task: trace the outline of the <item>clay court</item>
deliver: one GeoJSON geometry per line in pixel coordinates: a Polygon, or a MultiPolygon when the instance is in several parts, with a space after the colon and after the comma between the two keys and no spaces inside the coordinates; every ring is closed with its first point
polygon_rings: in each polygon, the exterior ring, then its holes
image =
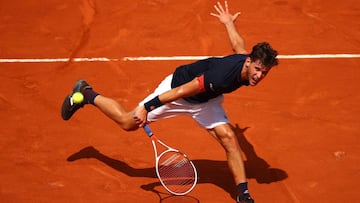
{"type": "MultiPolygon", "coordinates": [[[[128,203],[138,202],[207,203],[234,202],[235,186],[227,165],[224,151],[218,143],[192,120],[186,117],[173,118],[150,124],[152,130],[166,143],[187,153],[197,166],[199,173],[199,183],[187,197],[172,197],[162,188],[155,176],[153,151],[150,141],[142,130],[134,132],[124,132],[95,108],[88,106],[76,113],[72,119],[66,122],[61,119],[60,108],[64,97],[71,92],[75,80],[86,79],[99,93],[116,99],[128,109],[132,108],[156,87],[158,83],[178,66],[196,60],[176,58],[183,56],[223,56],[232,53],[225,30],[215,17],[209,15],[216,1],[198,0],[171,1],[167,0],[105,1],[85,0],[19,1],[0,1],[0,117],[1,121],[0,138],[0,202],[17,203],[81,202],[128,203]],[[172,57],[165,60],[137,60],[139,56],[153,57],[157,56],[172,57]],[[133,61],[126,61],[124,57],[135,57],[133,61]]],[[[360,126],[360,57],[360,5],[358,1],[284,0],[259,1],[229,0],[231,12],[242,11],[236,23],[239,31],[245,39],[249,50],[256,42],[267,41],[283,56],[329,54],[328,57],[280,58],[280,65],[273,70],[261,84],[255,87],[244,87],[226,96],[224,105],[233,126],[237,128],[238,137],[243,150],[251,194],[258,203],[358,202],[358,194],[360,187],[360,126]],[[334,54],[352,54],[345,58],[334,54]]]]}

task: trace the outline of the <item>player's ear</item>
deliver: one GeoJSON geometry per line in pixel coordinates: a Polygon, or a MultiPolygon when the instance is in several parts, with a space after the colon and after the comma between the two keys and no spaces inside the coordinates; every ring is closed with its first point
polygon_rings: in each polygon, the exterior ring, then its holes
{"type": "Polygon", "coordinates": [[[248,56],[245,61],[245,63],[247,67],[250,66],[251,60],[250,56],[249,58],[248,56]]]}

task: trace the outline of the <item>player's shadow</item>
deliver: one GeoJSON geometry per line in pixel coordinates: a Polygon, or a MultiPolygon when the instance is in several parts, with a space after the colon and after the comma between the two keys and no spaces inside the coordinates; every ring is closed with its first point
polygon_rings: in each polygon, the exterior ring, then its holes
{"type": "MultiPolygon", "coordinates": [[[[254,148],[244,135],[244,133],[248,128],[241,128],[237,125],[233,126],[237,136],[241,147],[246,157],[245,166],[248,179],[255,179],[260,184],[267,184],[283,180],[288,177],[287,173],[281,169],[272,167],[263,159],[256,154],[254,148]]],[[[216,185],[226,191],[235,198],[236,188],[234,185],[233,178],[230,172],[226,161],[197,159],[193,160],[198,170],[199,176],[198,184],[207,183],[216,185]]],[[[111,158],[103,154],[93,147],[92,146],[88,146],[73,154],[66,159],[71,162],[81,159],[88,158],[93,158],[102,162],[110,167],[131,177],[139,177],[156,178],[154,167],[148,168],[134,168],[123,161],[111,158]]],[[[141,186],[144,190],[153,191],[157,191],[153,189],[161,184],[157,180],[153,183],[141,186]]]]}

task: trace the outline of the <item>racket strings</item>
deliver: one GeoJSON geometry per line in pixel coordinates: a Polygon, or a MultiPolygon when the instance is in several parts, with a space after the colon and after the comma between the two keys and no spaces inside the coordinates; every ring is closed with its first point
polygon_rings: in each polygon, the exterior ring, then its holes
{"type": "Polygon", "coordinates": [[[181,153],[177,152],[170,151],[162,155],[159,160],[158,165],[158,170],[159,176],[165,186],[170,190],[176,193],[184,193],[192,189],[193,186],[196,182],[196,173],[190,160],[181,153]]]}

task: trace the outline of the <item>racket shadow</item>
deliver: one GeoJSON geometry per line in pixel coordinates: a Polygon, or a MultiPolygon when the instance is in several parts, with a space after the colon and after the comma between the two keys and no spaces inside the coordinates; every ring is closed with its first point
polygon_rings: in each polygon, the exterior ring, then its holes
{"type": "Polygon", "coordinates": [[[165,192],[155,189],[161,184],[155,183],[155,182],[150,184],[144,185],[142,185],[141,188],[147,191],[150,191],[156,194],[159,198],[159,203],[200,203],[200,200],[188,194],[183,196],[178,196],[167,193],[164,189],[165,192]]]}
{"type": "Polygon", "coordinates": [[[175,196],[171,195],[173,196],[168,196],[164,198],[162,198],[160,199],[160,203],[200,203],[200,201],[196,198],[188,195],[184,196],[175,196]]]}
{"type": "MultiPolygon", "coordinates": [[[[257,155],[254,148],[244,135],[244,133],[248,128],[241,128],[236,124],[233,128],[237,135],[241,147],[246,157],[245,166],[248,179],[255,179],[260,184],[267,184],[283,180],[288,177],[287,173],[281,169],[272,167],[262,158],[257,155]]],[[[155,188],[162,185],[158,181],[154,172],[155,168],[154,167],[148,168],[135,168],[122,161],[111,158],[103,154],[93,147],[92,146],[88,146],[73,154],[68,157],[67,161],[72,162],[80,159],[93,158],[102,162],[110,167],[131,177],[144,177],[157,179],[155,182],[146,185],[142,185],[141,188],[145,190],[154,192],[160,196],[155,188]]],[[[227,192],[235,199],[235,194],[237,194],[236,188],[233,182],[233,178],[228,168],[228,165],[226,161],[215,160],[195,159],[193,162],[197,168],[199,176],[198,184],[210,183],[215,185],[227,192]]],[[[160,202],[166,201],[160,197],[160,198],[160,202]]],[[[176,197],[168,198],[170,199],[175,198],[176,197]]],[[[192,200],[197,200],[196,198],[192,200]]]]}

